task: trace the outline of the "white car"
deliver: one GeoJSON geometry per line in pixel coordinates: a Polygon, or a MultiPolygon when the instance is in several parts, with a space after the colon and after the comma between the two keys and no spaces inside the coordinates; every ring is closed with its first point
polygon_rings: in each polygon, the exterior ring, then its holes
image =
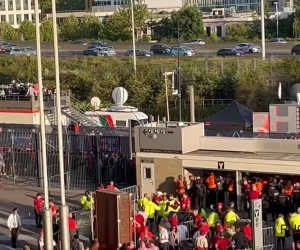
{"type": "Polygon", "coordinates": [[[236,50],[241,51],[245,53],[259,53],[261,52],[261,48],[260,47],[250,43],[239,43],[241,44],[237,44],[235,48],[236,50]]]}
{"type": "Polygon", "coordinates": [[[271,43],[284,44],[286,44],[288,42],[281,38],[276,38],[272,40],[271,39],[271,43]]]}
{"type": "Polygon", "coordinates": [[[187,44],[203,45],[205,44],[205,41],[202,39],[194,39],[196,40],[192,40],[186,43],[187,44]]]}

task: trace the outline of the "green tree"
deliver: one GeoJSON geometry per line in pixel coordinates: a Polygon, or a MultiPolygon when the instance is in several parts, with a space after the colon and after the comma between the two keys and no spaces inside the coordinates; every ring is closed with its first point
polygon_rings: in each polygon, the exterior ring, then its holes
{"type": "Polygon", "coordinates": [[[40,3],[41,13],[51,13],[52,9],[52,5],[51,0],[40,0],[40,3]]]}
{"type": "Polygon", "coordinates": [[[236,41],[248,39],[252,39],[255,37],[255,33],[251,27],[251,26],[243,24],[240,24],[235,23],[231,24],[227,24],[226,27],[226,40],[231,41],[236,41]]]}
{"type": "Polygon", "coordinates": [[[81,35],[81,28],[79,24],[78,19],[73,15],[72,15],[67,18],[66,18],[64,22],[60,27],[60,36],[61,40],[66,41],[70,40],[73,41],[79,39],[81,35]]]}
{"type": "Polygon", "coordinates": [[[88,39],[98,39],[100,33],[103,26],[99,19],[97,17],[89,15],[85,15],[81,21],[79,26],[80,30],[80,38],[83,39],[83,38],[88,39]]]}
{"type": "Polygon", "coordinates": [[[75,10],[85,10],[85,1],[81,0],[59,0],[57,4],[57,9],[58,11],[75,10]]]}
{"type": "Polygon", "coordinates": [[[0,39],[5,40],[18,40],[18,33],[11,25],[6,22],[0,22],[0,39]]]}
{"type": "Polygon", "coordinates": [[[171,18],[173,21],[173,30],[175,30],[176,37],[177,35],[178,37],[177,30],[179,30],[179,36],[185,39],[186,40],[190,40],[190,39],[199,37],[203,35],[204,35],[204,29],[202,12],[200,11],[198,7],[194,6],[186,6],[182,8],[178,11],[179,12],[172,14],[171,18]]]}
{"type": "Polygon", "coordinates": [[[28,20],[24,20],[21,24],[19,28],[19,33],[23,35],[23,39],[29,41],[31,41],[36,39],[36,35],[35,24],[32,22],[28,20]]]}
{"type": "Polygon", "coordinates": [[[44,41],[49,42],[53,41],[53,30],[52,19],[48,19],[44,20],[41,24],[40,30],[41,36],[41,40],[44,41]]]}
{"type": "Polygon", "coordinates": [[[295,38],[299,38],[300,36],[300,7],[296,7],[294,14],[293,30],[294,36],[295,38]]]}
{"type": "MultiPolygon", "coordinates": [[[[110,16],[104,26],[102,35],[108,40],[113,41],[117,41],[119,40],[124,41],[128,41],[132,39],[132,33],[131,10],[131,6],[125,6],[124,8],[110,16]]],[[[135,35],[136,39],[141,39],[144,33],[147,20],[151,19],[151,14],[145,5],[141,4],[134,4],[134,13],[135,35]]]]}

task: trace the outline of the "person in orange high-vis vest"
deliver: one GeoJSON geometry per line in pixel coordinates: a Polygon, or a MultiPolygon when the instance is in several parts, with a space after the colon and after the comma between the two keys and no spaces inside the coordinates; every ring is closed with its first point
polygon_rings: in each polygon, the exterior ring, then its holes
{"type": "Polygon", "coordinates": [[[216,203],[217,195],[217,188],[216,177],[212,171],[208,177],[207,176],[206,182],[208,190],[208,194],[207,201],[209,206],[212,205],[214,205],[216,203]]]}
{"type": "Polygon", "coordinates": [[[257,191],[258,191],[260,195],[262,194],[263,186],[262,181],[259,177],[256,183],[255,183],[257,191]]]}
{"type": "Polygon", "coordinates": [[[185,188],[182,176],[180,175],[179,174],[178,179],[176,182],[176,192],[180,198],[185,192],[185,188]]]}

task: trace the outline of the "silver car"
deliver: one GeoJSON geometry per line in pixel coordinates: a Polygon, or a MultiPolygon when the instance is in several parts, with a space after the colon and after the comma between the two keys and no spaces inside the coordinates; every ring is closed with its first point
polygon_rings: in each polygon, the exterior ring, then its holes
{"type": "Polygon", "coordinates": [[[10,52],[10,55],[19,56],[26,56],[35,55],[36,53],[37,52],[33,49],[25,48],[20,49],[22,48],[12,48],[10,52]]]}
{"type": "Polygon", "coordinates": [[[260,47],[250,43],[239,43],[241,44],[237,44],[235,48],[236,50],[241,51],[245,53],[259,53],[261,52],[261,48],[260,47]]]}
{"type": "Polygon", "coordinates": [[[98,56],[115,56],[116,54],[116,52],[115,52],[113,47],[97,47],[96,49],[95,47],[94,53],[98,56]]]}

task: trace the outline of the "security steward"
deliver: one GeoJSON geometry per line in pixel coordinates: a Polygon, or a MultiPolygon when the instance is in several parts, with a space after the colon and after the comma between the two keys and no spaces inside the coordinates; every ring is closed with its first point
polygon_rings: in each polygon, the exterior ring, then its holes
{"type": "Polygon", "coordinates": [[[93,202],[93,200],[89,195],[86,199],[84,204],[83,205],[83,210],[91,210],[93,202]]]}
{"type": "Polygon", "coordinates": [[[295,245],[300,241],[300,208],[298,208],[296,213],[291,214],[289,221],[290,223],[290,227],[292,232],[293,238],[292,249],[295,249],[295,245]]]}
{"type": "Polygon", "coordinates": [[[186,192],[185,187],[183,180],[182,175],[180,175],[179,174],[178,179],[176,182],[176,192],[179,198],[182,198],[182,195],[186,192]]]}
{"type": "Polygon", "coordinates": [[[294,207],[293,210],[294,212],[299,206],[300,208],[300,184],[298,183],[296,183],[292,193],[292,198],[294,207]]]}
{"type": "Polygon", "coordinates": [[[84,195],[81,197],[80,202],[81,205],[84,210],[84,205],[88,197],[90,197],[90,192],[88,191],[86,191],[84,195]]]}
{"type": "Polygon", "coordinates": [[[286,244],[286,232],[288,229],[285,222],[284,217],[282,214],[279,214],[279,215],[275,222],[275,234],[277,242],[277,248],[280,250],[285,250],[286,244]]]}
{"type": "Polygon", "coordinates": [[[277,203],[277,214],[276,212],[277,218],[279,214],[283,214],[285,218],[287,218],[288,212],[288,206],[290,202],[289,196],[285,194],[285,190],[283,189],[282,189],[278,196],[277,203]]]}
{"type": "Polygon", "coordinates": [[[208,197],[207,199],[208,205],[212,205],[216,204],[217,192],[217,188],[216,177],[212,171],[209,176],[208,176],[206,180],[206,184],[208,189],[208,197]]]}
{"type": "Polygon", "coordinates": [[[269,188],[270,186],[269,192],[270,208],[270,213],[271,211],[273,221],[275,221],[276,217],[277,205],[277,203],[279,192],[275,187],[275,184],[273,183],[269,183],[269,188]]]}

